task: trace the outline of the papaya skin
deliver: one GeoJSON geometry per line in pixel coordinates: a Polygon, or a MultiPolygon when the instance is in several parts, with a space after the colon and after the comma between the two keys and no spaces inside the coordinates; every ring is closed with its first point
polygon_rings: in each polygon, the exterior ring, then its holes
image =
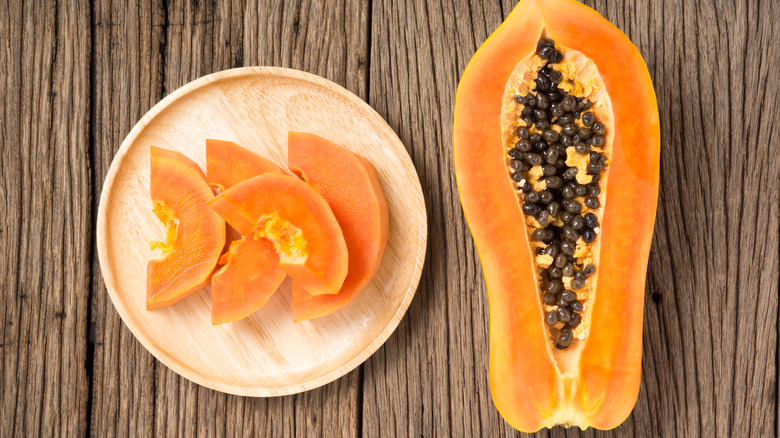
{"type": "Polygon", "coordinates": [[[207,286],[225,243],[225,222],[208,207],[208,203],[214,196],[198,166],[182,154],[152,146],[150,163],[151,169],[150,196],[155,203],[155,213],[167,222],[166,242],[152,242],[152,247],[162,249],[163,257],[149,261],[147,269],[147,310],[159,309],[176,303],[207,286]]]}
{"type": "Polygon", "coordinates": [[[657,204],[660,145],[660,130],[654,89],[642,57],[628,37],[593,10],[572,0],[522,0],[498,29],[481,45],[464,72],[456,96],[453,138],[456,174],[462,205],[480,255],[490,300],[490,382],[494,402],[505,419],[518,430],[529,432],[558,424],[611,430],[625,420],[635,404],[640,381],[645,276],[657,204]],[[583,53],[595,63],[611,100],[615,129],[601,232],[599,274],[589,335],[580,353],[578,366],[563,375],[555,365],[551,351],[552,346],[544,329],[543,314],[527,235],[523,227],[512,227],[523,215],[507,173],[500,123],[503,93],[508,79],[518,63],[533,53],[543,32],[557,43],[583,53]]]}
{"type": "Polygon", "coordinates": [[[374,167],[365,159],[317,135],[307,133],[289,132],[288,137],[288,162],[292,172],[311,185],[323,196],[330,206],[344,234],[349,254],[349,267],[347,276],[339,293],[334,295],[312,295],[297,283],[293,281],[293,317],[296,322],[307,320],[331,314],[357,299],[378,271],[387,242],[389,233],[388,204],[374,167]]]}

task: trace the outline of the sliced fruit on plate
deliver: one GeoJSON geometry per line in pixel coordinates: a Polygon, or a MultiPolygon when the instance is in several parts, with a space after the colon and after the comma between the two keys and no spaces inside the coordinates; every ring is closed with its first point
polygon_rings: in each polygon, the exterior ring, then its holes
{"type": "Polygon", "coordinates": [[[147,271],[147,310],[158,309],[174,304],[206,286],[213,272],[225,243],[225,221],[207,206],[214,196],[203,174],[195,163],[180,153],[151,146],[151,171],[150,194],[153,201],[155,214],[167,226],[165,242],[150,242],[151,249],[162,251],[162,258],[149,261],[147,271]]]}
{"type": "Polygon", "coordinates": [[[212,277],[212,321],[214,325],[240,320],[250,315],[264,306],[285,279],[286,275],[284,271],[279,268],[279,258],[271,241],[263,238],[255,239],[251,234],[238,241],[232,242],[229,250],[224,256],[226,264],[212,277]]]}
{"type": "Polygon", "coordinates": [[[255,176],[267,173],[283,174],[284,172],[276,165],[270,161],[230,141],[206,139],[207,159],[207,174],[209,184],[223,191],[240,182],[255,176]]]}
{"type": "Polygon", "coordinates": [[[211,201],[210,206],[232,226],[243,235],[251,234],[256,238],[265,238],[271,241],[280,259],[279,266],[295,281],[302,285],[310,293],[316,295],[338,293],[347,274],[348,266],[348,252],[342,231],[334,215],[324,198],[312,187],[295,177],[286,175],[264,174],[234,185],[211,201]]]}
{"type": "Polygon", "coordinates": [[[288,138],[288,165],[293,172],[317,190],[327,201],[343,232],[349,256],[348,273],[338,294],[332,295],[311,295],[298,281],[293,281],[293,316],[295,321],[302,321],[330,314],[354,301],[367,286],[378,270],[389,234],[387,201],[374,168],[367,160],[322,137],[308,133],[290,132],[288,138]]]}

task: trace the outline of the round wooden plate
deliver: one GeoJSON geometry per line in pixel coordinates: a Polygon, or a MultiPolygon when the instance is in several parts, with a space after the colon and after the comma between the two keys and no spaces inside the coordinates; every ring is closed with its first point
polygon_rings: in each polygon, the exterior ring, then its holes
{"type": "Polygon", "coordinates": [[[355,368],[379,348],[399,324],[415,293],[425,257],[427,234],[427,219],[420,182],[406,149],[390,127],[370,106],[340,86],[312,74],[274,67],[247,67],[215,73],[191,82],[163,99],[142,118],[126,138],[111,165],[101,195],[97,223],[97,243],[101,269],[110,296],[121,318],[140,342],[161,362],[187,379],[216,390],[245,396],[277,396],[305,391],[333,381],[355,368]],[[145,310],[147,262],[157,256],[148,248],[151,240],[164,240],[164,228],[153,213],[149,190],[149,146],[154,145],[182,152],[205,169],[205,139],[214,138],[233,141],[286,168],[288,130],[316,133],[368,158],[376,168],[389,204],[390,235],[379,272],[357,301],[329,316],[294,324],[291,313],[291,290],[289,278],[263,309],[241,321],[212,327],[210,289],[205,289],[169,308],[152,311],[145,310]]]}

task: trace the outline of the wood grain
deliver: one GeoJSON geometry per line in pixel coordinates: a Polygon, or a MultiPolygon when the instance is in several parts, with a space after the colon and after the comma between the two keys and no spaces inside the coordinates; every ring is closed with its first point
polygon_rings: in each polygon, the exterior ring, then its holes
{"type": "MultiPolygon", "coordinates": [[[[163,97],[163,55],[165,46],[167,19],[161,3],[148,1],[136,3],[94,2],[91,7],[92,53],[92,120],[90,133],[93,152],[93,185],[95,193],[99,193],[112,159],[126,133],[151,106],[163,97]]],[[[158,383],[157,375],[158,367],[154,359],[135,339],[121,322],[108,297],[100,271],[97,257],[93,261],[93,286],[91,290],[91,311],[90,329],[92,353],[92,388],[89,421],[90,433],[99,436],[150,436],[155,430],[157,417],[155,405],[158,395],[166,406],[175,406],[176,392],[171,391],[171,399],[165,398],[165,387],[158,383]]],[[[93,211],[97,212],[99,195],[94,196],[93,211]]],[[[161,374],[173,373],[160,366],[161,374]]],[[[176,421],[168,423],[174,427],[178,425],[176,421]]]]}
{"type": "Polygon", "coordinates": [[[480,23],[482,30],[469,29],[469,5],[386,0],[373,3],[370,85],[370,103],[395,127],[404,143],[409,147],[423,186],[429,215],[430,251],[417,296],[405,320],[383,349],[365,364],[363,436],[493,436],[513,430],[503,422],[492,404],[487,379],[487,303],[482,275],[472,240],[461,211],[452,163],[452,110],[459,75],[471,55],[452,45],[464,38],[476,47],[503,19],[496,7],[478,11],[489,15],[490,24],[480,23]]]}
{"type": "MultiPolygon", "coordinates": [[[[511,10],[515,0],[352,0],[264,1],[97,0],[74,2],[4,2],[0,4],[0,130],[0,178],[2,319],[0,436],[43,435],[52,424],[62,434],[126,435],[393,436],[518,436],[495,412],[487,382],[487,303],[479,261],[460,209],[451,168],[451,111],[457,80],[474,51],[511,10]],[[110,162],[127,132],[155,102],[196,76],[232,67],[261,64],[291,67],[323,75],[355,92],[383,115],[408,147],[423,184],[430,226],[428,258],[418,295],[396,334],[360,369],[322,389],[269,401],[230,396],[198,387],[158,364],[123,326],[109,301],[91,248],[97,199],[110,162]],[[69,304],[61,323],[51,318],[62,302],[69,304]],[[64,107],[66,88],[72,100],[64,107]]],[[[778,84],[780,44],[780,4],[770,0],[585,0],[630,36],[646,59],[656,87],[662,124],[661,196],[649,269],[645,309],[643,380],[637,406],[626,423],[611,433],[557,429],[538,433],[542,436],[778,436],[777,375],[780,207],[778,84]]]]}
{"type": "Polygon", "coordinates": [[[90,40],[86,2],[75,1],[69,3],[37,5],[19,2],[8,2],[0,7],[0,66],[0,103],[3,107],[0,123],[0,271],[0,353],[1,399],[0,436],[64,436],[84,434],[89,383],[85,365],[87,345],[86,331],[92,231],[90,198],[93,194],[88,160],[89,72],[90,40]]]}

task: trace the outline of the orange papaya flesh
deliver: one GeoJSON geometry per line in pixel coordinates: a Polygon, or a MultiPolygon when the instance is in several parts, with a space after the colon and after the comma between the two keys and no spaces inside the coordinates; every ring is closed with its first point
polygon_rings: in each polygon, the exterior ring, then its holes
{"type": "MultiPolygon", "coordinates": [[[[270,161],[233,142],[213,139],[206,139],[207,161],[207,174],[209,184],[221,192],[235,184],[255,176],[267,173],[284,174],[281,168],[270,161]]],[[[233,281],[232,285],[235,289],[224,293],[230,293],[234,300],[238,300],[242,292],[248,295],[244,298],[246,303],[253,303],[253,298],[262,295],[263,286],[273,284],[275,279],[283,278],[287,275],[278,266],[278,255],[277,262],[273,267],[266,263],[262,263],[262,270],[268,278],[268,283],[258,284],[259,279],[245,284],[239,281],[233,281]]],[[[245,266],[244,259],[250,260],[265,260],[264,245],[244,243],[241,250],[231,256],[234,265],[245,266]]],[[[224,307],[218,309],[218,315],[213,315],[213,320],[227,322],[236,320],[241,318],[231,318],[230,308],[224,307]]],[[[235,247],[242,236],[232,227],[228,226],[226,243],[235,247]]],[[[229,254],[227,246],[218,264],[223,265],[227,263],[229,254]]],[[[236,310],[235,315],[245,314],[240,308],[236,310]]],[[[213,301],[216,294],[212,285],[212,293],[213,301]]],[[[261,307],[266,301],[262,301],[261,307]]]]}
{"type": "Polygon", "coordinates": [[[150,162],[150,194],[154,204],[154,212],[167,227],[165,242],[150,242],[150,248],[161,251],[162,257],[147,263],[147,310],[158,309],[172,305],[207,286],[225,243],[225,222],[207,206],[214,196],[198,166],[182,154],[152,146],[150,162]]]}
{"type": "Polygon", "coordinates": [[[284,172],[276,165],[270,161],[230,141],[206,139],[207,159],[207,174],[209,184],[222,191],[235,184],[255,176],[267,173],[283,174],[284,172]]]}
{"type": "Polygon", "coordinates": [[[213,275],[211,283],[212,299],[212,324],[216,325],[240,320],[250,315],[264,306],[285,279],[286,275],[279,267],[279,258],[272,243],[268,240],[263,238],[256,239],[250,234],[239,240],[232,243],[228,252],[224,256],[225,264],[218,272],[213,275]]]}
{"type": "Polygon", "coordinates": [[[186,156],[178,152],[154,146],[150,147],[152,153],[155,157],[173,159],[181,162],[189,167],[195,172],[204,180],[206,180],[206,176],[201,169],[196,163],[186,156]]]}
{"type": "MultiPolygon", "coordinates": [[[[656,208],[659,166],[660,134],[654,90],[642,57],[626,36],[597,13],[573,0],[523,0],[475,54],[462,76],[457,93],[453,134],[456,173],[461,202],[479,252],[490,299],[490,380],[494,402],[505,419],[517,429],[528,432],[557,425],[614,429],[629,415],[638,395],[641,362],[641,338],[644,282],[656,208]],[[557,279],[547,276],[550,260],[535,250],[546,250],[552,241],[534,240],[533,230],[544,227],[532,206],[524,213],[523,204],[539,204],[529,192],[554,192],[534,167],[525,152],[507,156],[512,149],[525,149],[518,128],[528,125],[522,118],[523,101],[532,87],[523,88],[524,79],[537,79],[543,64],[537,51],[537,42],[550,38],[563,56],[552,68],[575,83],[565,91],[576,97],[587,96],[596,89],[593,113],[606,127],[603,145],[592,148],[605,157],[600,178],[595,181],[575,181],[599,187],[598,207],[591,209],[577,198],[581,208],[598,216],[599,231],[593,242],[575,248],[575,261],[589,257],[596,270],[576,292],[584,305],[579,335],[564,349],[555,348],[561,341],[559,328],[550,329],[544,318],[550,310],[541,289],[557,279]],[[516,227],[519,216],[523,217],[528,227],[516,227]],[[511,167],[522,173],[516,176],[511,167]]],[[[563,168],[587,168],[582,156],[566,148],[563,168]]],[[[555,129],[559,138],[566,134],[560,125],[555,129]]],[[[562,232],[564,223],[557,223],[555,232],[562,232]]],[[[561,286],[567,291],[571,278],[561,286]]]]}
{"type": "Polygon", "coordinates": [[[337,294],[347,274],[348,264],[348,254],[343,234],[327,202],[315,189],[292,175],[263,174],[234,185],[212,200],[209,205],[232,226],[243,235],[252,233],[255,238],[265,238],[271,241],[280,259],[280,268],[313,295],[337,294]]]}
{"type": "Polygon", "coordinates": [[[329,204],[343,232],[349,256],[348,273],[338,294],[332,295],[312,295],[297,282],[293,280],[293,316],[295,321],[303,321],[331,314],[357,299],[379,269],[389,233],[388,208],[386,199],[374,167],[363,157],[359,156],[328,140],[313,134],[296,132],[289,132],[288,137],[288,161],[290,169],[319,192],[329,204]]]}

